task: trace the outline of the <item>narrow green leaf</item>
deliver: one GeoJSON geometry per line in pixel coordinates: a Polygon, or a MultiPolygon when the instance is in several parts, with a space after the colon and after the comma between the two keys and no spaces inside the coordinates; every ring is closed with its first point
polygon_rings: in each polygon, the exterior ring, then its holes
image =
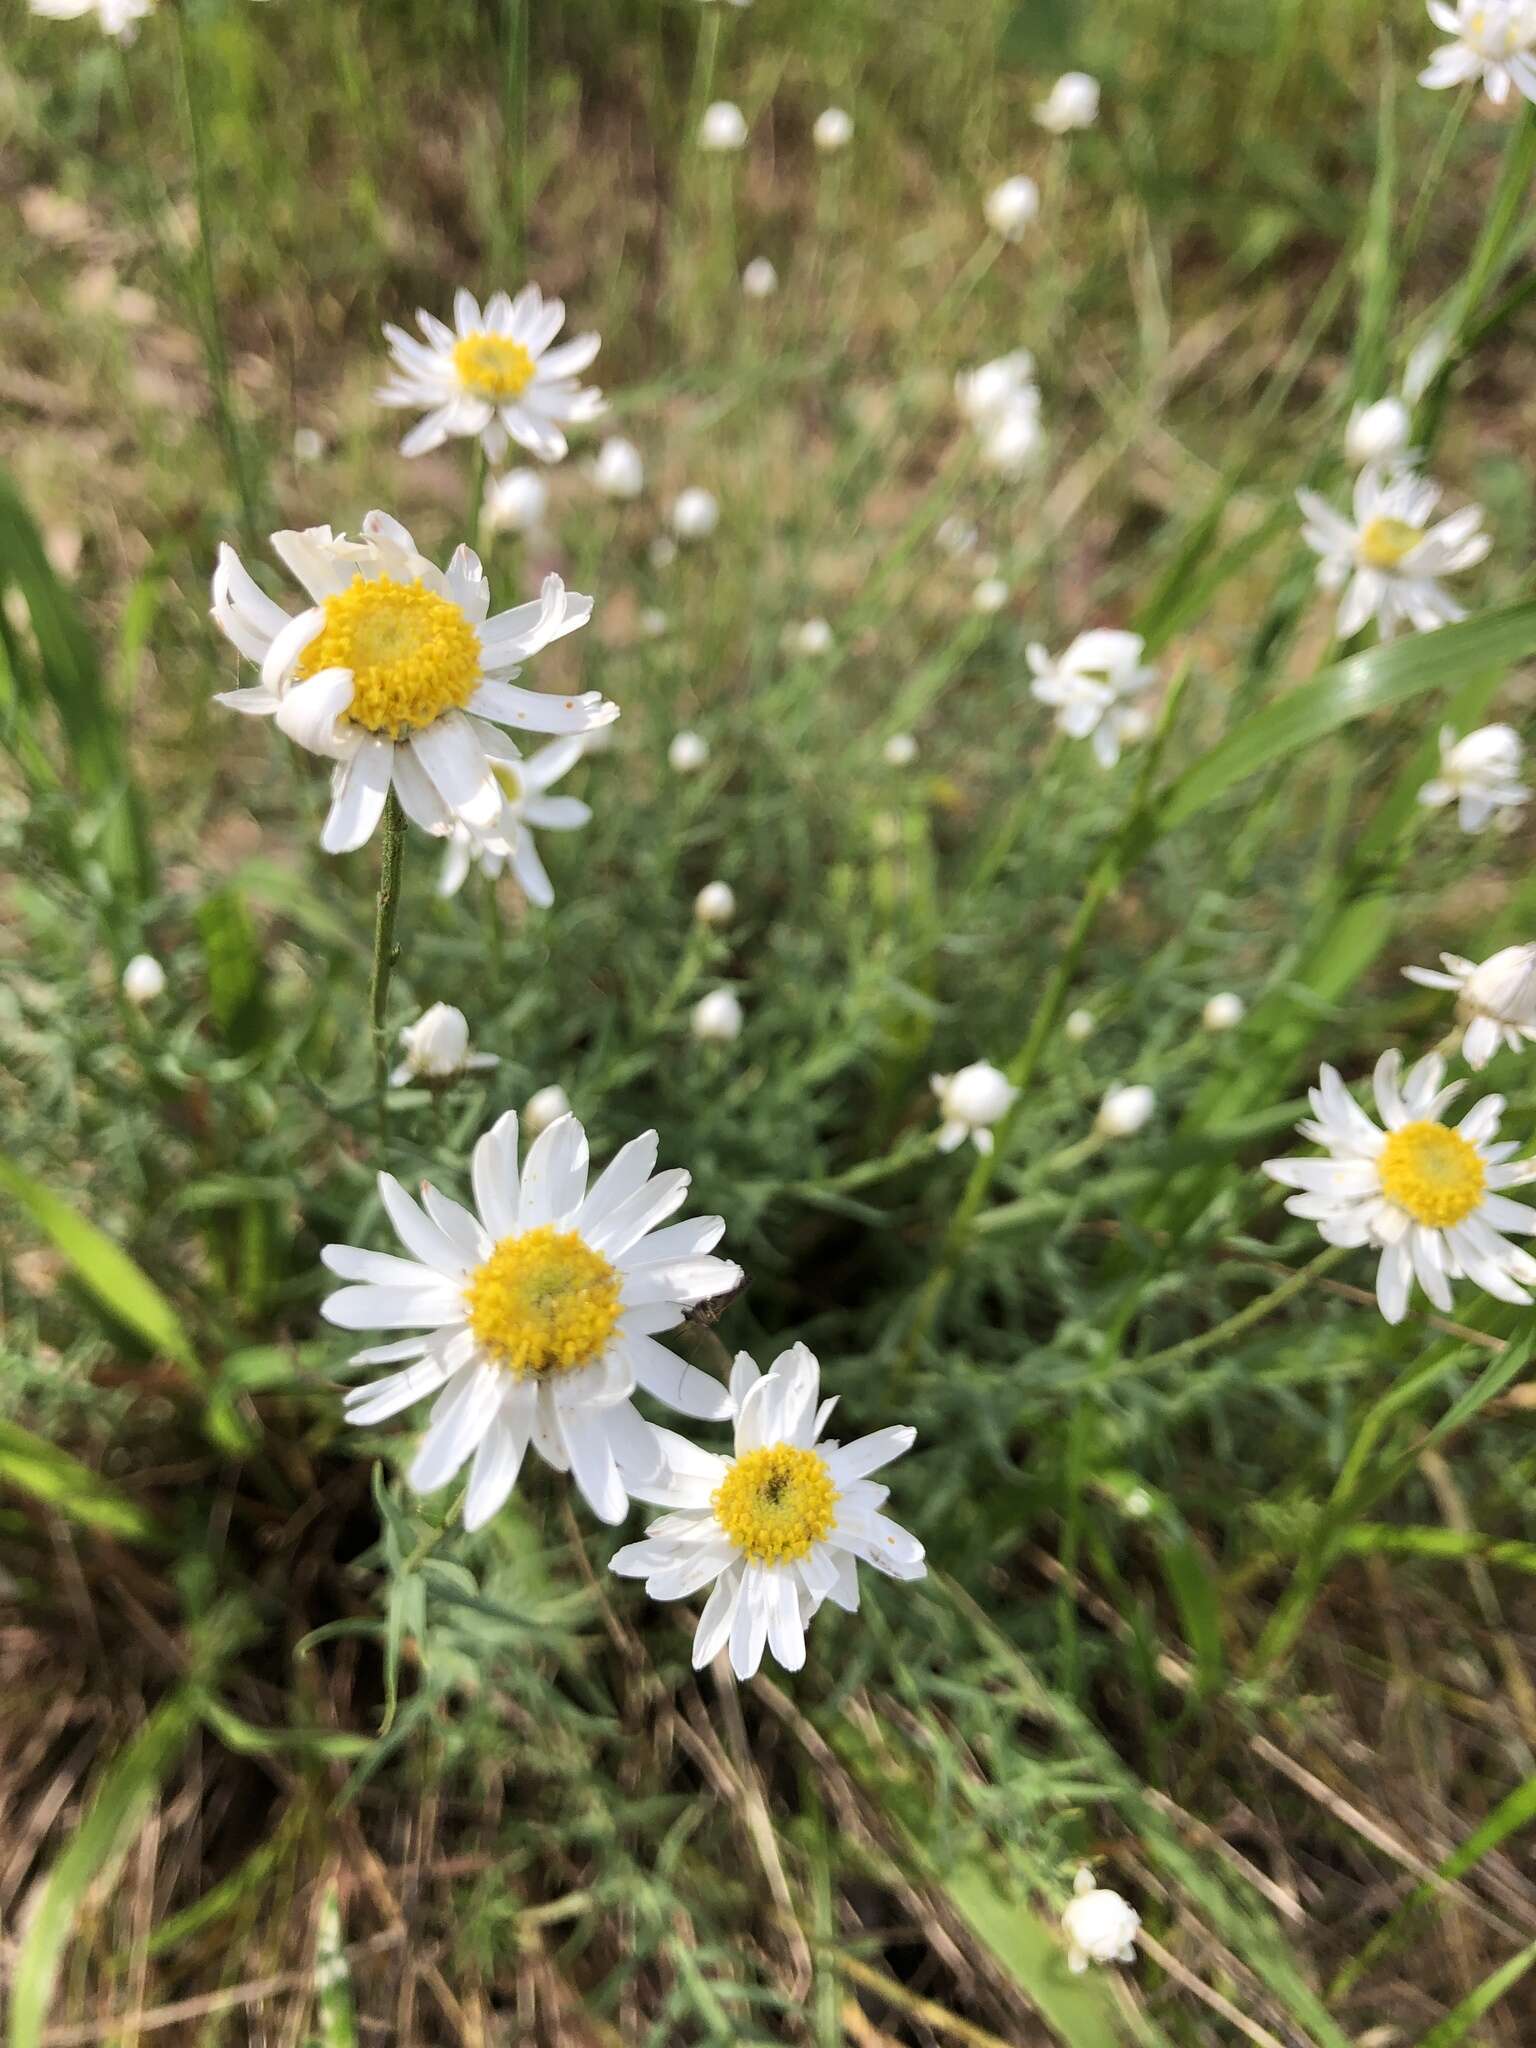
{"type": "Polygon", "coordinates": [[[186,1330],[169,1301],[126,1253],[64,1201],[0,1155],[0,1189],[18,1201],[105,1309],[160,1353],[175,1360],[200,1380],[204,1377],[186,1330]]]}
{"type": "Polygon", "coordinates": [[[1504,1994],[1523,1978],[1536,1962],[1536,1942],[1532,1942],[1492,1973],[1419,2041],[1418,2048],[1453,2048],[1467,2038],[1470,2030],[1504,1994]]]}
{"type": "Polygon", "coordinates": [[[1528,1573],[1536,1573],[1536,1543],[1494,1538],[1482,1532],[1435,1526],[1356,1523],[1344,1529],[1337,1539],[1337,1549],[1356,1554],[1394,1554],[1455,1561],[1474,1558],[1528,1573]]]}
{"type": "Polygon", "coordinates": [[[83,1525],[129,1541],[157,1544],[166,1542],[166,1533],[147,1510],[102,1476],[41,1437],[10,1421],[0,1421],[0,1484],[12,1486],[83,1525]]]}

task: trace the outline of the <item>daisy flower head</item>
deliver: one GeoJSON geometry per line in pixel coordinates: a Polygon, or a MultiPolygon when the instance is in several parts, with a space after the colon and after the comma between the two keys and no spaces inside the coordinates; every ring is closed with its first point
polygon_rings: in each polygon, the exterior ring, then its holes
{"type": "Polygon", "coordinates": [[[1077,636],[1061,656],[1053,658],[1041,644],[1030,644],[1025,651],[1032,674],[1031,691],[1038,701],[1055,708],[1057,729],[1072,738],[1090,738],[1096,758],[1105,769],[1116,765],[1124,742],[1136,734],[1139,722],[1127,700],[1156,680],[1157,671],[1141,662],[1145,643],[1141,636],[1117,629],[1094,629],[1077,636]]]}
{"type": "Polygon", "coordinates": [[[452,1005],[437,1001],[412,1025],[402,1028],[400,1036],[404,1057],[389,1076],[390,1086],[398,1088],[416,1080],[442,1084],[466,1072],[490,1070],[500,1064],[498,1055],[470,1051],[468,1024],[462,1012],[452,1005]]]}
{"type": "Polygon", "coordinates": [[[1036,105],[1034,112],[1036,121],[1050,132],[1059,135],[1093,126],[1099,114],[1100,90],[1098,81],[1089,74],[1072,70],[1056,80],[1046,100],[1036,105]]]}
{"type": "Polygon", "coordinates": [[[591,821],[590,806],[568,795],[550,795],[548,790],[582,758],[586,742],[580,735],[561,738],[522,759],[510,741],[492,729],[483,742],[502,796],[501,812],[492,830],[482,833],[460,821],[453,826],[436,892],[443,897],[459,892],[473,864],[494,881],[509,865],[528,900],[539,908],[549,908],[554,900],[553,888],[534,839],[533,830],[576,831],[591,821]]]}
{"type": "Polygon", "coordinates": [[[1405,977],[1423,986],[1452,991],[1457,995],[1456,1011],[1463,1028],[1461,1051],[1470,1068],[1481,1070],[1501,1048],[1517,1052],[1536,1040],[1536,944],[1525,943],[1503,948],[1478,965],[1451,953],[1441,953],[1442,971],[1411,966],[1404,969],[1405,977]]]}
{"type": "Polygon", "coordinates": [[[1520,780],[1523,762],[1523,742],[1510,725],[1494,724],[1477,729],[1458,739],[1452,727],[1442,726],[1439,737],[1440,772],[1418,791],[1418,802],[1432,809],[1456,803],[1460,828],[1467,833],[1479,832],[1496,816],[1511,820],[1532,794],[1520,780]]]}
{"type": "Polygon", "coordinates": [[[31,0],[31,10],[35,15],[56,19],[80,19],[95,14],[102,32],[126,43],[134,39],[139,23],[153,12],[154,0],[31,0]]]}
{"type": "Polygon", "coordinates": [[[600,350],[600,336],[589,331],[553,347],[566,315],[562,300],[544,298],[538,286],[529,284],[514,297],[494,292],[483,309],[467,288],[456,291],[452,328],[423,309],[416,316],[422,340],[389,323],[384,328],[396,373],[376,394],[379,404],[424,412],[400,445],[408,458],[426,453],[457,437],[478,438],[489,461],[499,463],[511,441],[543,461],[559,461],[569,452],[564,427],[597,419],[605,409],[601,393],[576,381],[600,350]]]}
{"type": "Polygon", "coordinates": [[[1482,528],[1482,508],[1471,505],[1433,524],[1441,487],[1410,470],[1367,464],[1355,482],[1351,516],[1345,516],[1312,490],[1298,490],[1297,499],[1304,516],[1303,537],[1319,558],[1318,582],[1326,592],[1342,591],[1336,630],[1346,640],[1375,618],[1383,638],[1406,626],[1425,632],[1465,616],[1464,610],[1444,590],[1440,579],[1475,566],[1489,554],[1492,539],[1482,528]]]}
{"type": "Polygon", "coordinates": [[[979,427],[987,425],[1021,402],[1038,409],[1039,395],[1035,382],[1035,363],[1029,350],[1021,348],[968,370],[955,373],[954,386],[957,406],[965,419],[979,427]]]}
{"type": "Polygon", "coordinates": [[[1008,1113],[1019,1091],[998,1068],[983,1060],[970,1064],[951,1075],[931,1074],[930,1086],[937,1099],[942,1119],[936,1142],[941,1153],[954,1151],[969,1137],[978,1152],[989,1154],[995,1145],[992,1126],[1008,1113]]]}
{"type": "Polygon", "coordinates": [[[1513,89],[1536,104],[1536,9],[1531,0],[1455,0],[1429,0],[1428,12],[1436,27],[1453,39],[1435,50],[1417,82],[1433,90],[1477,80],[1493,104],[1504,105],[1513,89]]]}
{"type": "Polygon", "coordinates": [[[1536,1178],[1536,1161],[1510,1162],[1518,1144],[1495,1142],[1505,1100],[1494,1094],[1479,1101],[1453,1129],[1441,1118],[1464,1084],[1442,1087],[1444,1060],[1430,1053],[1403,1075],[1401,1054],[1388,1049],[1377,1062],[1372,1082],[1380,1127],[1354,1102],[1337,1072],[1326,1064],[1310,1097],[1314,1117],[1296,1126],[1302,1135],[1325,1148],[1330,1157],[1267,1160],[1264,1172],[1294,1192],[1284,1204],[1289,1213],[1314,1221],[1327,1244],[1380,1248],[1375,1292],[1387,1322],[1402,1322],[1415,1281],[1442,1314],[1452,1310],[1451,1280],[1464,1277],[1503,1301],[1528,1304],[1536,1261],[1503,1234],[1536,1232],[1536,1213],[1502,1192],[1536,1178]]]}
{"type": "Polygon", "coordinates": [[[1136,1938],[1140,1929],[1140,1916],[1118,1892],[1098,1886],[1090,1870],[1080,1868],[1074,1882],[1074,1897],[1062,1913],[1062,1925],[1068,1948],[1068,1967],[1075,1975],[1085,1972],[1091,1963],[1133,1962],[1136,1938]]]}
{"type": "Polygon", "coordinates": [[[378,1177],[384,1207],[407,1257],[338,1244],[325,1247],[322,1261],[347,1284],[326,1298],[321,1314],[339,1328],[414,1333],[359,1352],[351,1362],[401,1368],[346,1395],[346,1419],[361,1426],[378,1423],[435,1394],[436,1398],[407,1479],[417,1493],[434,1493],[469,1464],[464,1526],[477,1529],[505,1504],[530,1443],[555,1470],[569,1471],[596,1516],[611,1524],[624,1518],[633,1480],[660,1472],[661,1441],[630,1399],[637,1386],[688,1416],[712,1421],[730,1413],[728,1390],[655,1341],[681,1323],[689,1307],[737,1288],[743,1277],[736,1264],[709,1255],[725,1230],[719,1216],[666,1224],[687,1197],[690,1175],[681,1169],[654,1174],[659,1141],[651,1131],[625,1145],[589,1188],[587,1135],[574,1116],[558,1116],[531,1143],[518,1173],[518,1116],[508,1111],[476,1144],[472,1157],[473,1211],[424,1184],[420,1204],[387,1172],[378,1177]]]}
{"type": "Polygon", "coordinates": [[[896,1579],[916,1580],[926,1573],[923,1545],[881,1512],[889,1490],[868,1477],[912,1447],[916,1432],[906,1425],[885,1428],[844,1445],[820,1438],[836,1400],[820,1401],[818,1359],[802,1344],[795,1344],[762,1375],[747,1354],[737,1355],[731,1377],[736,1434],[733,1455],[712,1454],[665,1430],[660,1475],[635,1487],[636,1496],[672,1509],[611,1560],[616,1574],[644,1579],[652,1599],[680,1600],[714,1583],[694,1635],[692,1661],[698,1670],[728,1646],[732,1670],[743,1681],[757,1672],[766,1648],[787,1671],[805,1663],[805,1627],[826,1600],[852,1614],[859,1606],[859,1560],[896,1579]]]}
{"type": "Polygon", "coordinates": [[[523,659],[588,622],[593,602],[549,575],[537,600],[489,617],[489,585],[477,555],[461,545],[444,573],[419,553],[404,526],[374,510],[355,541],[324,527],[273,534],[272,547],[311,599],[308,608],[292,617],[260,590],[231,547],[222,545],[212,588],[212,616],[240,654],[261,667],[257,685],[216,695],[215,701],[248,715],[271,718],[294,744],[333,762],[332,801],[319,842],[328,853],[352,851],[372,836],[392,787],[407,816],[430,833],[447,836],[458,822],[481,834],[493,833],[503,815],[504,791],[495,771],[511,744],[495,725],[536,733],[575,735],[612,723],[619,710],[594,691],[565,697],[535,693],[513,683],[523,659]]]}

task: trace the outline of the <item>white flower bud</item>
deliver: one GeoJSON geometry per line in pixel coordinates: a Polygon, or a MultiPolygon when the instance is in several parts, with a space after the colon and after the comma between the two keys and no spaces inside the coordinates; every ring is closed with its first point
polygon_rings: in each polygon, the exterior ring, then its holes
{"type": "Polygon", "coordinates": [[[1093,1035],[1097,1028],[1097,1019],[1091,1011],[1085,1008],[1077,1008],[1068,1013],[1064,1021],[1063,1028],[1066,1038],[1073,1043],[1083,1043],[1093,1035]]]}
{"type": "Polygon", "coordinates": [[[1203,1026],[1209,1032],[1220,1033],[1232,1030],[1243,1020],[1246,1006],[1240,996],[1232,992],[1221,992],[1210,997],[1202,1011],[1203,1026]]]}
{"type": "Polygon", "coordinates": [[[1034,180],[1026,175],[1017,175],[1002,182],[987,195],[983,210],[987,225],[1006,241],[1017,242],[1037,216],[1039,209],[1039,192],[1034,180]]]}
{"type": "Polygon", "coordinates": [[[165,991],[166,976],[159,962],[149,954],[139,954],[130,959],[123,971],[121,982],[123,992],[128,1001],[136,1006],[142,1006],[154,1001],[165,991]]]}
{"type": "Polygon", "coordinates": [[[522,1123],[526,1136],[535,1136],[549,1125],[570,1112],[570,1104],[565,1090],[558,1084],[551,1084],[538,1090],[529,1099],[524,1109],[522,1123]]]}
{"type": "Polygon", "coordinates": [[[694,915],[701,924],[720,926],[730,923],[736,915],[736,899],[732,887],[724,880],[715,880],[704,885],[697,894],[694,904],[694,915]]]}
{"type": "Polygon", "coordinates": [[[692,1008],[690,1021],[693,1035],[703,1042],[730,1043],[739,1036],[743,1022],[742,1008],[734,992],[728,989],[716,989],[705,996],[692,1008]]]}
{"type": "Polygon", "coordinates": [[[674,771],[683,774],[695,773],[704,767],[710,756],[709,744],[703,736],[691,730],[683,730],[674,735],[668,750],[668,761],[674,771]]]}
{"type": "Polygon", "coordinates": [[[623,500],[633,499],[641,493],[644,485],[644,464],[639,449],[627,439],[618,436],[606,439],[601,445],[592,467],[593,482],[600,491],[610,497],[623,500]]]}
{"type": "Polygon", "coordinates": [[[1090,1963],[1129,1962],[1134,1960],[1136,1937],[1140,1928],[1140,1917],[1125,1899],[1111,1889],[1096,1887],[1090,1871],[1079,1870],[1074,1887],[1074,1897],[1062,1913],[1062,1927],[1067,1942],[1069,1968],[1075,1973],[1082,1973],[1090,1963]]]}
{"type": "Polygon", "coordinates": [[[747,297],[757,300],[767,299],[778,290],[779,280],[774,264],[767,258],[762,256],[751,259],[745,266],[741,275],[741,287],[747,297]]]}
{"type": "Polygon", "coordinates": [[[1147,1124],[1155,1112],[1156,1098],[1152,1088],[1144,1084],[1114,1086],[1104,1097],[1097,1115],[1095,1129],[1103,1137],[1116,1139],[1135,1135],[1147,1124]]]}
{"type": "Polygon", "coordinates": [[[973,609],[984,615],[993,615],[1001,611],[1008,603],[1010,592],[1008,584],[1000,577],[990,577],[982,580],[975,586],[972,597],[973,609]]]}
{"type": "Polygon", "coordinates": [[[854,131],[853,118],[841,107],[829,107],[818,116],[813,127],[813,140],[817,149],[826,154],[839,152],[851,142],[854,131]]]}
{"type": "Polygon", "coordinates": [[[295,461],[307,464],[320,460],[325,452],[325,443],[321,434],[312,427],[300,426],[293,432],[292,451],[295,461]]]}
{"type": "Polygon", "coordinates": [[[677,558],[677,544],[670,534],[657,534],[652,540],[648,552],[648,557],[652,567],[658,571],[663,571],[671,567],[677,558]]]}
{"type": "Polygon", "coordinates": [[[1010,479],[1020,478],[1036,463],[1043,449],[1044,435],[1039,413],[1038,394],[1032,391],[1020,395],[986,422],[982,431],[981,456],[985,465],[996,473],[1010,479]]]}
{"type": "Polygon", "coordinates": [[[702,487],[692,486],[683,490],[675,500],[671,510],[671,524],[678,538],[687,541],[701,540],[712,536],[719,524],[720,510],[718,501],[712,493],[702,487]]]}
{"type": "Polygon", "coordinates": [[[1038,404],[1038,393],[1034,384],[1034,360],[1029,350],[1021,348],[982,364],[974,369],[957,373],[954,382],[956,402],[963,416],[974,424],[983,424],[1002,415],[1017,401],[1038,404]]]}
{"type": "Polygon", "coordinates": [[[894,768],[904,768],[914,764],[918,754],[918,744],[913,735],[906,733],[897,733],[887,738],[882,750],[882,757],[886,764],[894,768]]]}
{"type": "Polygon", "coordinates": [[[829,622],[823,618],[815,617],[805,621],[790,633],[790,643],[793,651],[804,657],[813,658],[825,655],[832,649],[834,638],[829,622]]]}
{"type": "Polygon", "coordinates": [[[958,514],[950,514],[942,521],[935,531],[935,541],[942,551],[953,559],[959,559],[973,552],[979,543],[979,531],[976,525],[958,514]]]}
{"type": "Polygon", "coordinates": [[[746,142],[748,132],[746,120],[738,106],[731,102],[721,101],[710,104],[705,110],[699,132],[699,146],[706,151],[720,153],[738,151],[746,142]]]}
{"type": "Polygon", "coordinates": [[[1083,72],[1073,71],[1064,74],[1056,80],[1047,99],[1035,107],[1035,119],[1051,132],[1057,135],[1092,126],[1099,116],[1100,88],[1096,79],[1083,72]]]}
{"type": "MultiPolygon", "coordinates": [[[[638,623],[641,634],[650,640],[661,637],[668,631],[668,620],[666,612],[657,607],[648,607],[640,613],[638,623]]],[[[598,728],[605,731],[610,728],[598,728]]]]}
{"type": "Polygon", "coordinates": [[[1375,463],[1390,463],[1403,455],[1407,449],[1411,427],[1410,411],[1402,400],[1389,395],[1364,408],[1355,408],[1351,415],[1346,434],[1346,452],[1349,460],[1357,466],[1375,463]]]}
{"type": "Polygon", "coordinates": [[[468,1024],[461,1010],[439,1001],[430,1007],[413,1025],[403,1028],[400,1035],[405,1057],[389,1077],[392,1086],[399,1087],[414,1079],[445,1081],[467,1070],[487,1068],[498,1064],[497,1056],[470,1053],[468,1024]]]}
{"type": "Polygon", "coordinates": [[[952,1151],[969,1136],[978,1151],[990,1153],[994,1142],[991,1127],[1006,1115],[1019,1092],[1002,1071],[987,1062],[979,1060],[950,1075],[931,1075],[930,1085],[937,1098],[942,1120],[936,1143],[942,1152],[952,1151]]]}
{"type": "Polygon", "coordinates": [[[541,523],[548,509],[550,489],[543,476],[529,468],[518,468],[492,479],[486,489],[482,514],[483,523],[490,532],[529,532],[541,523]]]}

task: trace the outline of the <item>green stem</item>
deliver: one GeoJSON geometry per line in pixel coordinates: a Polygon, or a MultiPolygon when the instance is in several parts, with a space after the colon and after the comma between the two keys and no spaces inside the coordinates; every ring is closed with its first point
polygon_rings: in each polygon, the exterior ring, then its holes
{"type": "Polygon", "coordinates": [[[219,314],[206,131],[197,79],[196,53],[184,0],[175,0],[171,10],[175,25],[179,77],[192,164],[198,225],[198,278],[201,300],[198,311],[206,364],[231,481],[240,506],[242,540],[252,550],[257,544],[260,522],[233,402],[227,351],[219,314]]]}
{"type": "Polygon", "coordinates": [[[382,852],[369,997],[374,1059],[375,1091],[378,1099],[381,1134],[385,1127],[385,1107],[389,1065],[389,1043],[386,1018],[390,980],[397,955],[395,939],[404,851],[405,821],[396,791],[391,785],[382,820],[382,852]]]}
{"type": "Polygon", "coordinates": [[[1261,1321],[1323,1275],[1342,1259],[1344,1251],[1330,1246],[1304,1267],[1290,1274],[1276,1287],[1224,1320],[1201,1333],[1174,1345],[1126,1362],[1138,1373],[1189,1360],[1234,1338],[1261,1321]]]}
{"type": "Polygon", "coordinates": [[[527,131],[529,55],[529,12],[527,0],[503,0],[505,50],[502,89],[503,148],[506,161],[506,194],[498,226],[503,267],[510,272],[523,262],[526,240],[527,198],[527,131]]]}

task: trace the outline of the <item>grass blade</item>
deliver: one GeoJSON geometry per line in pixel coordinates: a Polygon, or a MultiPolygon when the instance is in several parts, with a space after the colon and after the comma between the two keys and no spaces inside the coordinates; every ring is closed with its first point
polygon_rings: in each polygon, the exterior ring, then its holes
{"type": "Polygon", "coordinates": [[[163,1544],[167,1536],[153,1516],[125,1493],[84,1464],[18,1424],[0,1420],[0,1484],[9,1485],[83,1525],[134,1542],[163,1544]]]}

